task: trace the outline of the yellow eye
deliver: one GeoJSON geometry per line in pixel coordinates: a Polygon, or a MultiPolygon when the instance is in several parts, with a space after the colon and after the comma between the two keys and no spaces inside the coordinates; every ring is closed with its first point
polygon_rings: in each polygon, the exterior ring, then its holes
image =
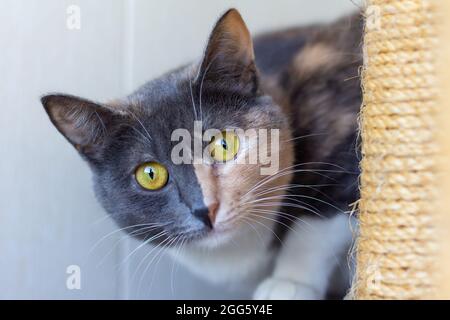
{"type": "Polygon", "coordinates": [[[151,190],[156,190],[161,188],[165,186],[168,180],[168,172],[166,168],[162,165],[158,163],[154,162],[149,162],[141,164],[136,170],[135,175],[136,179],[140,186],[146,189],[151,190]]]}
{"type": "Polygon", "coordinates": [[[240,143],[239,142],[239,138],[234,132],[230,131],[223,131],[221,136],[213,137],[209,146],[210,150],[211,157],[216,161],[221,162],[225,162],[230,160],[234,158],[238,152],[240,143]]]}

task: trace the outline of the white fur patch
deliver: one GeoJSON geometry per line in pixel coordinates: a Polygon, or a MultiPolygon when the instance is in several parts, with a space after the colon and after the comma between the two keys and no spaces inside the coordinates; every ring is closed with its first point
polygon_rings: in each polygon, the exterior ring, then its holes
{"type": "MultiPolygon", "coordinates": [[[[231,240],[226,242],[221,239],[218,240],[217,245],[212,244],[208,247],[204,245],[192,244],[188,245],[177,257],[180,262],[188,267],[193,273],[214,283],[222,284],[254,286],[268,274],[275,252],[268,247],[273,238],[273,234],[269,231],[274,227],[270,221],[266,221],[263,225],[256,224],[251,227],[245,224],[241,225],[231,236],[231,240]]],[[[215,242],[214,237],[208,237],[207,241],[215,242]]]]}
{"type": "Polygon", "coordinates": [[[265,280],[259,285],[254,294],[254,299],[259,300],[311,300],[317,298],[317,292],[312,288],[296,282],[292,280],[277,279],[273,277],[270,277],[265,280]]]}
{"type": "Polygon", "coordinates": [[[255,298],[285,299],[289,297],[297,299],[323,299],[327,292],[332,272],[338,266],[348,269],[348,265],[341,258],[345,257],[352,240],[350,217],[344,214],[339,214],[331,219],[322,219],[317,217],[303,218],[304,225],[293,227],[294,231],[290,231],[286,239],[282,250],[277,258],[275,269],[272,276],[265,280],[255,292],[255,298]],[[289,282],[296,290],[290,289],[286,291],[280,290],[280,285],[285,288],[289,282]]]}
{"type": "Polygon", "coordinates": [[[352,238],[351,225],[353,221],[346,214],[339,214],[331,219],[324,219],[317,217],[302,217],[298,223],[292,226],[293,231],[288,232],[278,255],[269,249],[269,244],[274,235],[266,229],[274,226],[269,224],[264,227],[254,224],[253,228],[241,226],[234,234],[232,241],[225,243],[221,242],[214,248],[208,248],[191,245],[181,254],[177,256],[178,260],[200,277],[205,278],[214,283],[226,283],[232,285],[242,285],[253,286],[259,282],[254,295],[254,299],[323,299],[327,292],[333,270],[340,264],[341,268],[350,273],[346,260],[342,260],[351,244],[352,238]],[[272,263],[276,266],[271,275],[272,263]]]}

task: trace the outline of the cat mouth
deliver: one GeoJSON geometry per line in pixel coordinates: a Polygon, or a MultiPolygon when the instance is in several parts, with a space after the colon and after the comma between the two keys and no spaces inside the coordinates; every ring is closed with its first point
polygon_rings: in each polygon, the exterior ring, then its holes
{"type": "Polygon", "coordinates": [[[212,229],[208,230],[205,236],[203,237],[208,238],[215,237],[213,238],[221,237],[225,237],[230,236],[235,229],[236,229],[236,225],[239,219],[237,214],[234,214],[234,215],[216,224],[212,229]]]}
{"type": "Polygon", "coordinates": [[[191,232],[187,234],[184,235],[185,239],[189,241],[192,241],[206,239],[211,236],[224,235],[229,233],[232,231],[232,227],[223,225],[222,224],[218,225],[211,229],[207,230],[202,230],[191,232]]]}
{"type": "Polygon", "coordinates": [[[177,236],[181,238],[186,242],[194,243],[197,242],[202,242],[207,241],[214,238],[225,238],[231,235],[233,231],[236,227],[236,224],[239,219],[239,214],[234,214],[225,220],[219,222],[215,224],[210,228],[206,228],[184,232],[179,233],[177,236]]]}
{"type": "Polygon", "coordinates": [[[233,229],[233,228],[230,224],[231,221],[236,219],[229,219],[229,220],[222,222],[210,229],[207,229],[190,232],[186,234],[182,235],[185,241],[193,243],[198,242],[208,241],[208,239],[216,238],[221,237],[225,237],[230,235],[233,229]]]}

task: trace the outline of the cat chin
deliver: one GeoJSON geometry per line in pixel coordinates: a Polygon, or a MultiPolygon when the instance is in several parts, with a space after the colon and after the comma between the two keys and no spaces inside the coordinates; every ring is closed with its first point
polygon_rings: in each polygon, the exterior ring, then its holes
{"type": "Polygon", "coordinates": [[[199,248],[208,249],[214,249],[219,248],[223,246],[229,245],[233,240],[234,235],[237,231],[221,229],[214,229],[203,237],[193,242],[192,245],[199,248]]]}
{"type": "Polygon", "coordinates": [[[230,286],[247,287],[252,287],[258,283],[267,273],[270,268],[270,262],[273,257],[273,251],[268,245],[272,238],[271,232],[267,232],[266,227],[259,229],[257,224],[254,228],[247,229],[247,225],[233,224],[232,229],[222,230],[213,230],[202,238],[200,238],[185,245],[182,251],[178,252],[174,249],[168,251],[171,256],[184,265],[196,275],[207,280],[212,283],[221,284],[226,284],[230,286]],[[255,235],[256,229],[260,236],[255,235]],[[265,234],[262,230],[266,230],[265,234]]]}

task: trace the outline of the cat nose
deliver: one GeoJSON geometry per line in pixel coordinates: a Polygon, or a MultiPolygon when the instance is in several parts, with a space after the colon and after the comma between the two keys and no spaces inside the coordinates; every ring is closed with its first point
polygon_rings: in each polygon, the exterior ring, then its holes
{"type": "Polygon", "coordinates": [[[219,208],[219,204],[217,203],[212,203],[214,204],[210,204],[207,208],[206,206],[199,208],[194,209],[193,211],[193,215],[203,222],[206,226],[212,229],[214,224],[218,208],[219,208]]]}
{"type": "Polygon", "coordinates": [[[200,207],[202,208],[197,208],[193,210],[192,214],[206,225],[207,227],[212,229],[213,226],[211,221],[209,217],[209,209],[206,207],[200,207]]]}

